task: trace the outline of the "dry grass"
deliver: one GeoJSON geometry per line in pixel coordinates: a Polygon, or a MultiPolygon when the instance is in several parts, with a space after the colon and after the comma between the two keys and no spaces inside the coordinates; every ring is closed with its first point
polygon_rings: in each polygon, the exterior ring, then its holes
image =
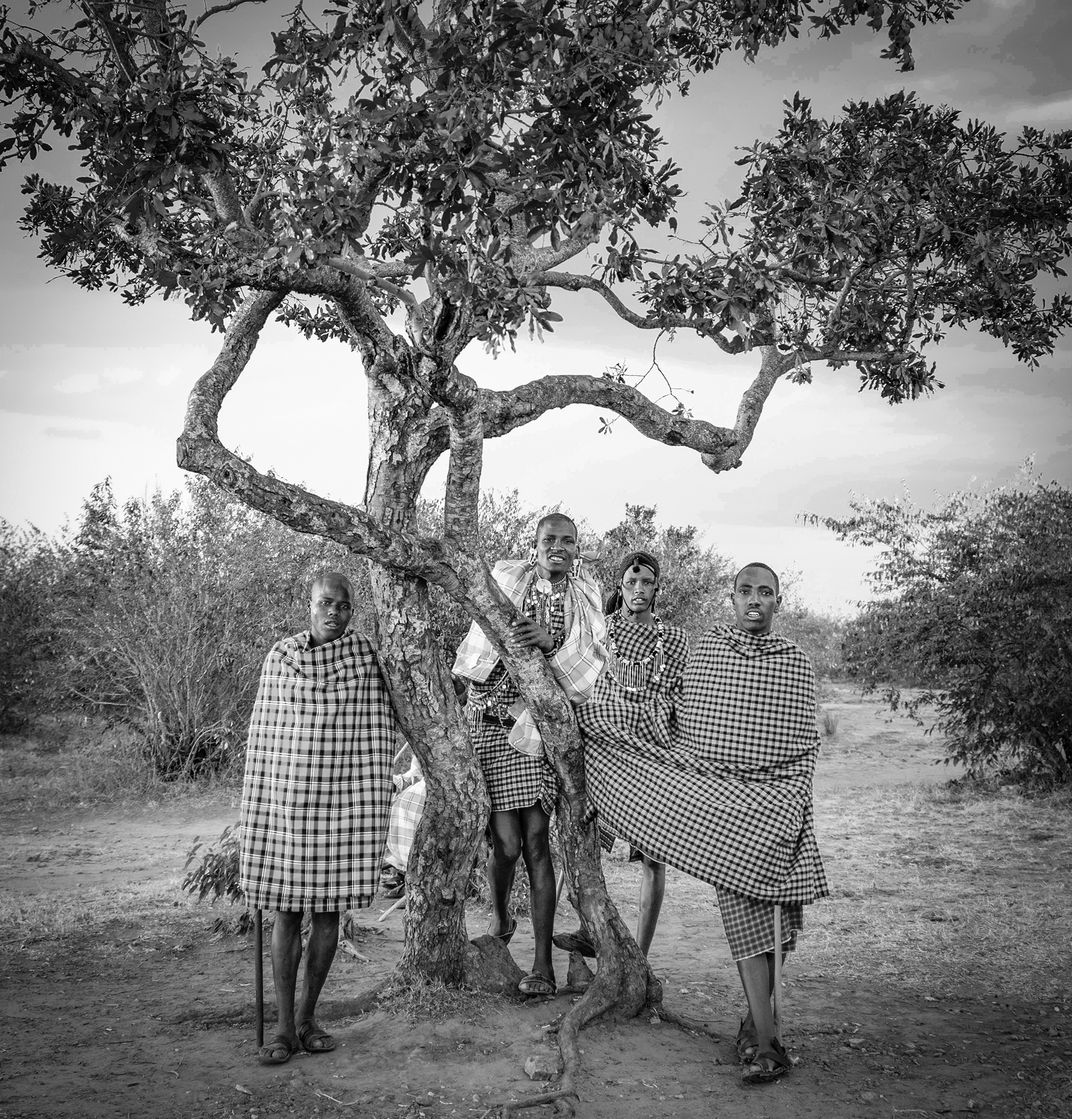
{"type": "Polygon", "coordinates": [[[235,778],[222,778],[215,781],[165,781],[155,773],[139,743],[132,734],[104,730],[78,717],[59,716],[40,720],[25,733],[0,735],[0,812],[30,812],[107,802],[123,803],[150,799],[169,801],[207,794],[235,784],[235,778]]]}
{"type": "Polygon", "coordinates": [[[987,989],[995,994],[1031,991],[1040,999],[1065,998],[1072,985],[1072,966],[1065,948],[1072,940],[1072,908],[1068,884],[1072,879],[1072,813],[1068,794],[1026,800],[1013,792],[979,792],[960,785],[906,786],[832,791],[816,805],[819,836],[834,896],[811,910],[806,966],[836,973],[842,984],[867,977],[891,980],[938,999],[985,976],[987,989]]]}

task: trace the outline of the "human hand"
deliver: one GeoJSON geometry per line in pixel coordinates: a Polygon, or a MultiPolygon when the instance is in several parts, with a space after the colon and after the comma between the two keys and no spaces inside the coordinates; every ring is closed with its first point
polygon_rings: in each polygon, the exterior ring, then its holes
{"type": "Polygon", "coordinates": [[[554,648],[554,642],[552,636],[540,625],[525,615],[516,619],[512,624],[511,632],[508,639],[508,645],[513,651],[518,651],[528,648],[537,648],[544,652],[549,652],[554,648]]]}

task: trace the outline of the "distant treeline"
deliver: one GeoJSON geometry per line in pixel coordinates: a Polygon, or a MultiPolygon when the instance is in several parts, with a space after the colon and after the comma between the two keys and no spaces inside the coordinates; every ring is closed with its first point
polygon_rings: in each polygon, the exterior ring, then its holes
{"type": "MultiPolygon", "coordinates": [[[[0,522],[0,729],[14,729],[42,713],[82,712],[136,734],[154,771],[166,777],[187,777],[223,769],[241,753],[260,666],[271,642],[308,625],[307,588],[315,574],[338,569],[350,576],[356,595],[354,626],[372,634],[375,628],[366,562],[336,544],[294,532],[230,499],[202,479],[191,479],[184,490],[118,504],[107,480],[93,487],[74,526],[52,536],[0,522]]],[[[698,528],[660,525],[654,508],[627,505],[622,523],[602,535],[581,523],[582,547],[601,586],[608,588],[622,552],[639,547],[657,554],[664,568],[657,613],[697,635],[717,620],[729,620],[730,561],[701,543],[698,528]]],[[[480,548],[489,559],[528,555],[539,510],[524,507],[515,492],[482,498],[480,548]]],[[[821,675],[840,674],[844,623],[815,614],[796,603],[790,575],[778,626],[806,648],[821,675]]],[[[460,609],[433,587],[432,606],[445,655],[451,657],[469,622],[460,609]]],[[[428,502],[420,514],[429,534],[437,534],[442,509],[428,502]]]]}

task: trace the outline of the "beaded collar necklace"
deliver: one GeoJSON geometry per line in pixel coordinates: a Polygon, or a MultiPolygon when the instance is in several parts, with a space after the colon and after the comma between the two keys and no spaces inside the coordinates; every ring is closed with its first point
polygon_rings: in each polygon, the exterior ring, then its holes
{"type": "Polygon", "coordinates": [[[551,633],[552,611],[556,600],[564,599],[567,589],[568,577],[564,577],[554,582],[535,574],[526,592],[525,599],[536,606],[539,623],[547,632],[551,633]]]}
{"type": "Polygon", "coordinates": [[[661,618],[655,616],[656,644],[652,652],[642,658],[631,660],[621,657],[617,649],[614,634],[616,626],[624,619],[619,611],[610,616],[607,632],[608,649],[610,654],[610,675],[620,689],[633,695],[647,688],[656,689],[661,681],[665,665],[664,627],[661,618]]]}

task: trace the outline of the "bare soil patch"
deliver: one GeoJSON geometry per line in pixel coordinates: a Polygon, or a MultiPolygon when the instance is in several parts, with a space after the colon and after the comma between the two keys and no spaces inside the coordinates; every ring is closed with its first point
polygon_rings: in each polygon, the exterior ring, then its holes
{"type": "MultiPolygon", "coordinates": [[[[825,745],[816,788],[817,827],[835,897],[811,908],[806,936],[786,972],[786,1039],[799,1064],[786,1080],[765,1088],[741,1088],[732,1043],[742,1002],[710,889],[672,870],[651,961],[671,1008],[708,1024],[721,1040],[646,1021],[592,1026],[583,1035],[582,1115],[588,1119],[683,1119],[712,1114],[727,1119],[854,1119],[864,1117],[986,1115],[1009,1119],[1062,1119],[1072,1115],[1072,813],[1068,798],[1024,799],[1013,791],[985,798],[950,784],[939,744],[902,717],[891,720],[878,705],[840,688],[824,702],[838,729],[825,745]]],[[[496,1102],[540,1090],[522,1072],[528,1055],[553,1051],[547,1028],[567,1009],[569,996],[527,1003],[451,993],[431,1001],[432,1018],[361,1008],[361,996],[390,974],[403,940],[400,910],[379,921],[389,900],[360,913],[352,952],[340,952],[324,995],[323,1020],[340,1042],[335,1054],[297,1057],[280,1069],[255,1063],[252,937],[212,937],[214,910],[192,903],[178,888],[193,837],[214,838],[237,814],[231,799],[219,794],[170,803],[9,814],[2,819],[0,870],[0,1114],[9,1117],[224,1117],[349,1116],[367,1119],[482,1117],[496,1102]]],[[[635,920],[638,875],[617,850],[606,863],[609,886],[629,920],[635,920]]],[[[511,949],[522,964],[531,953],[530,925],[522,919],[511,949]]],[[[486,914],[478,906],[469,917],[473,936],[482,932],[486,914]]],[[[573,916],[563,902],[559,926],[572,928],[573,916]]],[[[558,954],[559,980],[565,979],[567,958],[558,954]]]]}

